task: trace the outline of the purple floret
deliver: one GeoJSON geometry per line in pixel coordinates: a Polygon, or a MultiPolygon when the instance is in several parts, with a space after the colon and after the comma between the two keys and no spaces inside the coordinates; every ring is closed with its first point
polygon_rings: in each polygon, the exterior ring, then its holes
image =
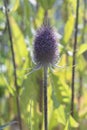
{"type": "Polygon", "coordinates": [[[58,44],[56,40],[56,36],[54,30],[49,26],[42,26],[37,32],[34,43],[34,59],[35,63],[40,64],[43,66],[49,65],[52,64],[52,65],[56,63],[58,58],[58,44]]]}

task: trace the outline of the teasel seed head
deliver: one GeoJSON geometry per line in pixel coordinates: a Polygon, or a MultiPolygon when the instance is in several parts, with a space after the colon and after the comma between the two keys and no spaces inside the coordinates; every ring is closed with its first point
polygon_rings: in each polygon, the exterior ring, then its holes
{"type": "Polygon", "coordinates": [[[58,33],[49,25],[46,26],[43,26],[37,31],[36,36],[34,42],[33,50],[34,56],[34,61],[38,66],[38,64],[44,67],[47,66],[49,67],[50,65],[54,65],[56,64],[59,57],[58,45],[58,41],[57,41],[58,39],[56,34],[58,33]]]}

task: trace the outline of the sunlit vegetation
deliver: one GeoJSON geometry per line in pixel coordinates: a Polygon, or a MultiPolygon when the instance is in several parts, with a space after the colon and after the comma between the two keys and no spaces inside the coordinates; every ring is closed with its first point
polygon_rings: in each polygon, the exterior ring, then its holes
{"type": "Polygon", "coordinates": [[[73,49],[75,38],[75,28],[76,16],[77,0],[5,0],[0,0],[0,126],[0,130],[33,130],[44,130],[44,120],[43,113],[44,109],[43,102],[43,68],[42,68],[27,75],[30,72],[36,67],[33,61],[33,46],[36,30],[44,23],[45,11],[48,11],[48,17],[51,27],[55,28],[61,38],[58,42],[58,48],[60,56],[59,62],[56,65],[61,67],[48,68],[48,86],[47,88],[48,90],[48,130],[87,130],[87,0],[79,0],[78,26],[77,39],[76,55],[75,60],[76,61],[75,66],[75,76],[74,85],[75,89],[74,92],[75,96],[74,101],[74,113],[72,117],[71,112],[71,97],[72,93],[71,89],[72,83],[72,75],[73,63],[72,65],[73,57],[73,49]],[[11,42],[8,25],[6,14],[7,11],[11,32],[11,34],[14,56],[12,52],[11,42]],[[19,121],[19,116],[21,116],[22,129],[20,129],[18,122],[19,121]],[[18,108],[17,99],[18,97],[19,105],[20,115],[18,115],[18,108]],[[7,10],[5,5],[5,1],[7,4],[7,10]],[[14,64],[14,59],[15,57],[15,67],[14,64]],[[15,85],[15,78],[17,83],[15,85]],[[16,77],[14,76],[16,71],[16,77]]]}

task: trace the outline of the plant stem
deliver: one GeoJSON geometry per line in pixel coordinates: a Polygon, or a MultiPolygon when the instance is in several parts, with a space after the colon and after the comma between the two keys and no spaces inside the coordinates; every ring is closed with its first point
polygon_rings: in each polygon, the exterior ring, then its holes
{"type": "MultiPolygon", "coordinates": [[[[79,71],[79,83],[78,96],[78,113],[80,109],[81,99],[83,87],[83,73],[80,73],[79,71]]],[[[83,13],[84,11],[83,20],[83,24],[82,37],[82,43],[86,42],[85,41],[84,37],[85,33],[85,28],[86,24],[85,20],[86,16],[86,7],[87,9],[86,4],[86,0],[84,0],[84,8],[83,13]]],[[[85,53],[84,52],[84,54],[85,54],[85,53]]]]}
{"type": "Polygon", "coordinates": [[[48,68],[46,67],[44,67],[44,85],[43,83],[44,91],[44,130],[48,130],[48,112],[47,107],[48,109],[47,104],[47,72],[48,68]]]}
{"type": "Polygon", "coordinates": [[[45,10],[44,14],[43,25],[45,26],[49,25],[48,12],[48,10],[45,10]]]}
{"type": "Polygon", "coordinates": [[[73,50],[73,60],[72,67],[73,65],[72,72],[72,89],[71,102],[71,115],[74,116],[74,88],[75,74],[75,70],[76,58],[76,54],[77,40],[78,26],[78,20],[79,6],[79,0],[77,0],[76,14],[76,18],[75,27],[75,38],[73,50]]]}
{"type": "Polygon", "coordinates": [[[81,74],[79,74],[79,83],[78,96],[78,113],[80,111],[81,99],[82,93],[82,89],[83,79],[81,74]]]}
{"type": "Polygon", "coordinates": [[[14,70],[14,83],[16,90],[16,96],[17,110],[18,116],[19,126],[20,130],[22,130],[22,126],[21,117],[20,107],[19,96],[19,90],[17,82],[17,78],[16,67],[15,57],[13,45],[12,36],[10,25],[9,21],[8,12],[6,0],[4,0],[5,12],[7,23],[8,30],[10,42],[11,49],[12,57],[13,64],[14,70]]]}
{"type": "MultiPolygon", "coordinates": [[[[84,74],[79,72],[79,83],[78,96],[78,114],[81,108],[81,100],[83,89],[83,76],[84,74]]],[[[84,0],[84,9],[83,13],[84,11],[83,20],[83,27],[84,25],[82,32],[82,43],[86,42],[85,41],[84,37],[85,33],[85,29],[86,23],[85,21],[86,17],[86,10],[87,6],[86,8],[87,3],[86,5],[86,0],[84,0]]],[[[78,128],[77,130],[80,130],[80,124],[78,128]]],[[[85,51],[84,56],[86,56],[86,52],[85,51]]],[[[79,125],[80,123],[80,118],[79,120],[79,125]]]]}

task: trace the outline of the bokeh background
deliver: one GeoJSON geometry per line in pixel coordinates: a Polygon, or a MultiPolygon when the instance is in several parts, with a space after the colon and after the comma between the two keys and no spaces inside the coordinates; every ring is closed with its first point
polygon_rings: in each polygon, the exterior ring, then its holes
{"type": "MultiPolygon", "coordinates": [[[[75,89],[74,112],[74,117],[70,116],[71,94],[72,72],[73,47],[75,38],[74,34],[75,30],[76,8],[77,0],[17,0],[7,0],[8,14],[11,30],[15,57],[16,65],[17,79],[18,87],[20,102],[20,107],[23,129],[24,130],[43,130],[43,89],[43,70],[41,69],[27,76],[25,75],[28,73],[34,68],[34,64],[32,61],[32,47],[36,31],[43,23],[44,19],[45,11],[48,10],[48,15],[50,23],[58,32],[62,37],[59,44],[60,60],[61,61],[57,64],[64,67],[58,68],[54,68],[52,72],[49,68],[48,77],[48,114],[49,120],[48,122],[49,126],[49,130],[87,130],[87,0],[80,0],[79,9],[78,33],[77,40],[76,59],[75,80],[75,89]]],[[[6,17],[5,12],[5,8],[3,0],[0,0],[0,126],[5,124],[14,120],[18,120],[17,109],[16,95],[17,95],[16,89],[14,83],[14,71],[13,62],[12,57],[13,59],[10,43],[6,17]]],[[[13,125],[9,126],[3,129],[10,130],[19,130],[17,122],[13,125]]]]}

